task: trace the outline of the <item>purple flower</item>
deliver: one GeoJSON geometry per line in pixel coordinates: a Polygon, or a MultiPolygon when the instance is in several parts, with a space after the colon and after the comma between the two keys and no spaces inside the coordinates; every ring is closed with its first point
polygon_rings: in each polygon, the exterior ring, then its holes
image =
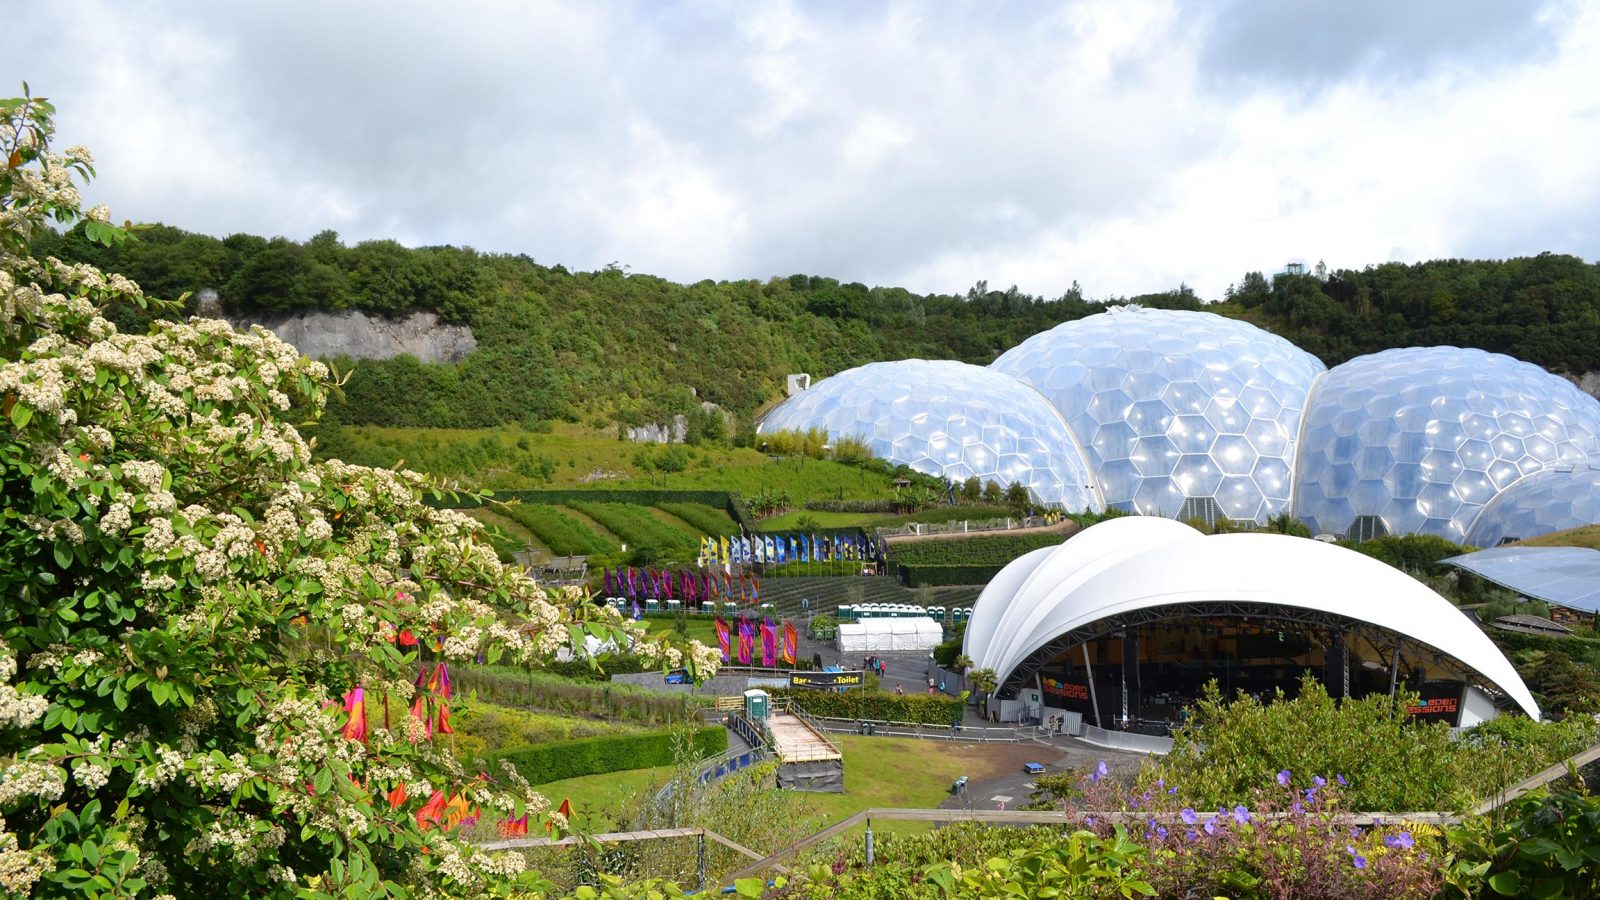
{"type": "Polygon", "coordinates": [[[1411,834],[1407,831],[1403,831],[1396,835],[1385,836],[1385,845],[1392,849],[1411,849],[1414,845],[1415,841],[1411,834]]]}
{"type": "Polygon", "coordinates": [[[1355,826],[1350,826],[1348,829],[1348,834],[1350,838],[1354,839],[1359,837],[1361,833],[1360,829],[1355,826]]]}
{"type": "Polygon", "coordinates": [[[1232,813],[1234,820],[1239,824],[1246,824],[1250,822],[1251,818],[1250,814],[1245,806],[1240,805],[1235,807],[1232,813]]]}
{"type": "Polygon", "coordinates": [[[1217,830],[1216,819],[1207,819],[1203,827],[1207,835],[1215,835],[1217,830]]]}
{"type": "Polygon", "coordinates": [[[1095,782],[1107,776],[1108,772],[1108,767],[1106,761],[1100,761],[1095,769],[1089,776],[1090,781],[1095,782]]]}
{"type": "Polygon", "coordinates": [[[1319,788],[1325,786],[1327,783],[1326,779],[1320,776],[1314,776],[1313,781],[1314,787],[1319,788]]]}
{"type": "Polygon", "coordinates": [[[1317,791],[1316,787],[1306,788],[1304,792],[1304,797],[1307,802],[1312,802],[1314,799],[1317,791]]]}
{"type": "Polygon", "coordinates": [[[1194,825],[1198,819],[1196,812],[1191,808],[1185,807],[1180,812],[1180,817],[1185,824],[1194,825]]]}
{"type": "Polygon", "coordinates": [[[1294,800],[1291,805],[1291,810],[1293,814],[1300,814],[1304,812],[1304,805],[1298,800],[1294,800]]]}
{"type": "Polygon", "coordinates": [[[1165,787],[1164,779],[1158,778],[1156,785],[1158,789],[1164,789],[1165,787]]]}
{"type": "Polygon", "coordinates": [[[1336,779],[1338,783],[1342,786],[1347,786],[1348,782],[1342,774],[1336,774],[1336,779]]]}
{"type": "Polygon", "coordinates": [[[1347,853],[1352,856],[1353,864],[1356,869],[1364,869],[1367,864],[1366,859],[1357,852],[1353,846],[1347,844],[1347,853]]]}
{"type": "Polygon", "coordinates": [[[1277,780],[1280,786],[1288,786],[1291,779],[1291,772],[1286,769],[1281,771],[1277,775],[1277,780]]]}
{"type": "Polygon", "coordinates": [[[1166,790],[1169,795],[1174,795],[1178,792],[1178,788],[1175,786],[1166,790]]]}
{"type": "Polygon", "coordinates": [[[1186,839],[1191,842],[1198,839],[1198,834],[1194,829],[1190,829],[1186,831],[1186,839]]]}
{"type": "Polygon", "coordinates": [[[1168,830],[1163,826],[1159,826],[1156,830],[1157,835],[1161,840],[1165,841],[1168,836],[1168,830]]]}

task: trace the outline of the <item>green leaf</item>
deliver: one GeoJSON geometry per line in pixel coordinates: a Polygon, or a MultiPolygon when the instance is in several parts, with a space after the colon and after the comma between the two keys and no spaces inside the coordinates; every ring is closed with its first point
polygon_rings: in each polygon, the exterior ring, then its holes
{"type": "Polygon", "coordinates": [[[1503,896],[1518,896],[1521,892],[1521,878],[1518,872],[1512,871],[1502,871],[1490,877],[1489,886],[1497,893],[1503,896]]]}
{"type": "Polygon", "coordinates": [[[734,885],[737,895],[741,897],[759,898],[766,886],[764,880],[757,878],[736,879],[734,885]]]}
{"type": "Polygon", "coordinates": [[[14,403],[12,407],[10,417],[15,427],[20,428],[26,427],[33,415],[33,409],[20,401],[14,403]]]}

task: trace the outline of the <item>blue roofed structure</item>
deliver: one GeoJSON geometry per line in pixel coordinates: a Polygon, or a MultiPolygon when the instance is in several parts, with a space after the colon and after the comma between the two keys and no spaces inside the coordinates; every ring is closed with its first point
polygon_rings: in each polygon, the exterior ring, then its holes
{"type": "Polygon", "coordinates": [[[1505,546],[1447,558],[1443,562],[1475,574],[1524,596],[1573,610],[1594,614],[1600,613],[1600,550],[1572,547],[1535,547],[1505,546]]]}

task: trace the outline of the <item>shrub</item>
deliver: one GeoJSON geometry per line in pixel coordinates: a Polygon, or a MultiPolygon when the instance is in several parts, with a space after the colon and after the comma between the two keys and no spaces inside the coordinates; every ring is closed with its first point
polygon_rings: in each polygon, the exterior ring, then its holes
{"type": "Polygon", "coordinates": [[[712,701],[696,695],[655,692],[616,682],[586,682],[543,672],[530,672],[502,667],[468,666],[456,671],[457,685],[462,692],[499,705],[567,715],[586,715],[650,726],[692,721],[698,709],[712,701]]]}
{"type": "Polygon", "coordinates": [[[894,562],[908,566],[941,566],[1002,567],[1020,556],[1037,549],[1062,543],[1064,538],[1061,534],[980,535],[929,540],[898,542],[891,546],[891,556],[894,562]]]}
{"type": "MultiPolygon", "coordinates": [[[[484,754],[478,759],[484,772],[492,772],[499,761],[508,761],[529,784],[536,785],[578,776],[671,765],[674,761],[672,730],[660,730],[639,734],[609,735],[508,749],[484,754]]],[[[720,726],[695,729],[691,743],[698,759],[727,751],[727,730],[720,726]]]]}
{"type": "Polygon", "coordinates": [[[856,690],[841,692],[805,689],[780,689],[770,691],[775,698],[786,697],[797,707],[807,714],[828,718],[887,721],[947,726],[962,719],[964,709],[962,701],[940,695],[910,694],[898,695],[872,690],[856,690]]]}

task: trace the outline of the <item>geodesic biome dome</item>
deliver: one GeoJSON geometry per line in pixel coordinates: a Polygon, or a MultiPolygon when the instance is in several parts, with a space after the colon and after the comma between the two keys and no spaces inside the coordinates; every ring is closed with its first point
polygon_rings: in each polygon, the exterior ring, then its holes
{"type": "Polygon", "coordinates": [[[1320,361],[1283,339],[1247,323],[1203,312],[1127,307],[1069,322],[1034,336],[999,357],[990,367],[1035,387],[1057,408],[1084,449],[1108,507],[1169,517],[1263,522],[1290,509],[1294,459],[1300,421],[1312,383],[1326,369],[1320,361]]]}
{"type": "Polygon", "coordinates": [[[973,477],[1005,487],[1017,482],[1027,487],[1037,501],[1076,511],[1105,509],[1093,487],[1087,467],[1060,415],[1035,390],[1002,373],[955,361],[905,360],[864,365],[826,378],[780,404],[763,419],[759,431],[824,429],[833,440],[850,436],[865,441],[876,456],[956,482],[973,477]]]}
{"type": "Polygon", "coordinates": [[[1514,482],[1547,468],[1600,462],[1600,404],[1569,382],[1530,363],[1476,349],[1433,347],[1389,350],[1353,359],[1329,371],[1318,383],[1306,419],[1296,476],[1296,512],[1315,532],[1345,534],[1350,532],[1427,533],[1462,542],[1485,507],[1514,482]]]}
{"type": "Polygon", "coordinates": [[[1515,483],[1500,493],[1480,513],[1469,531],[1466,542],[1474,546],[1492,548],[1506,541],[1517,541],[1600,522],[1600,468],[1554,468],[1544,470],[1515,483]]]}

